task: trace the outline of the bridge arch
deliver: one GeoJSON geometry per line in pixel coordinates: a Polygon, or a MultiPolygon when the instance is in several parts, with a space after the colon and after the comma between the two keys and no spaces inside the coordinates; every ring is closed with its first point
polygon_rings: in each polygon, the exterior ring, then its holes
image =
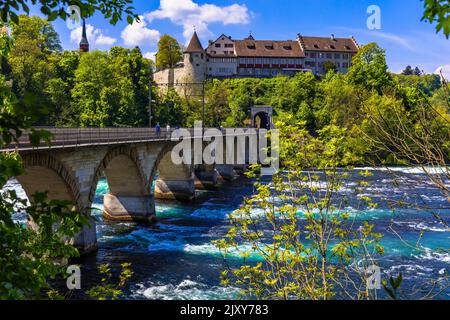
{"type": "Polygon", "coordinates": [[[171,152],[176,143],[169,143],[160,151],[155,162],[150,178],[150,183],[155,182],[155,188],[154,193],[156,198],[160,199],[186,201],[187,200],[191,200],[195,197],[194,166],[191,164],[174,164],[171,158],[171,152]]]}
{"type": "Polygon", "coordinates": [[[36,153],[26,154],[22,156],[23,165],[25,170],[25,174],[15,177],[22,186],[29,199],[31,200],[31,196],[37,192],[47,192],[48,200],[68,200],[73,202],[77,210],[82,211],[86,210],[89,204],[83,203],[80,194],[80,188],[78,182],[62,162],[48,154],[36,153]]]}
{"type": "Polygon", "coordinates": [[[135,188],[133,194],[139,193],[144,196],[146,189],[145,175],[141,168],[136,148],[123,146],[111,148],[105,155],[96,169],[94,175],[89,195],[90,202],[94,200],[97,185],[102,176],[105,175],[110,190],[114,193],[123,193],[124,195],[130,192],[130,188],[126,189],[126,188],[131,186],[135,188]]]}
{"type": "MultiPolygon", "coordinates": [[[[22,159],[25,172],[24,174],[16,177],[30,200],[32,201],[31,196],[37,192],[47,192],[47,198],[50,200],[67,200],[73,202],[75,210],[86,215],[91,215],[89,210],[91,203],[82,197],[80,185],[75,176],[66,167],[60,160],[46,153],[31,153],[22,155],[22,159]]],[[[71,240],[74,246],[83,254],[90,252],[95,251],[97,247],[95,222],[91,219],[90,223],[82,228],[80,233],[71,240]]]]}
{"type": "Polygon", "coordinates": [[[154,201],[139,159],[138,150],[132,146],[120,146],[112,148],[108,151],[96,169],[91,187],[89,199],[93,200],[98,182],[104,173],[109,189],[109,193],[104,196],[103,205],[104,203],[103,215],[106,219],[111,220],[146,221],[151,220],[154,215],[154,201]]]}

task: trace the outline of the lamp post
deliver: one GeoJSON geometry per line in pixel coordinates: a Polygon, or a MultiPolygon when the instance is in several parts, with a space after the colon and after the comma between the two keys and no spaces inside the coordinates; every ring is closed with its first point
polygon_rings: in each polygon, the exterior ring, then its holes
{"type": "Polygon", "coordinates": [[[151,124],[152,120],[152,81],[150,78],[149,83],[149,111],[148,109],[149,115],[149,128],[153,127],[152,126],[151,124]]]}
{"type": "Polygon", "coordinates": [[[204,134],[205,122],[205,81],[206,81],[205,79],[202,83],[202,135],[204,134]]]}

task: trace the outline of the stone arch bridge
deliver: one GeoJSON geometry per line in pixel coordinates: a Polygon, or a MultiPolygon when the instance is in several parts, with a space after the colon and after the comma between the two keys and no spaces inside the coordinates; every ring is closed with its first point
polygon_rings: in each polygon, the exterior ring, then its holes
{"type": "MultiPolygon", "coordinates": [[[[0,151],[5,152],[16,151],[20,153],[25,167],[25,174],[16,177],[28,196],[38,192],[48,192],[48,199],[71,200],[77,210],[89,216],[99,179],[105,176],[110,192],[105,196],[103,215],[105,219],[120,221],[151,221],[156,217],[154,199],[192,200],[195,195],[195,188],[207,188],[215,185],[218,178],[233,179],[234,170],[245,170],[246,159],[242,164],[235,160],[224,165],[211,165],[173,164],[170,152],[179,141],[173,141],[164,129],[158,136],[153,128],[44,128],[53,134],[51,146],[33,147],[29,144],[26,131],[18,142],[0,151]]],[[[97,245],[95,226],[95,221],[91,219],[92,223],[83,230],[74,240],[74,244],[83,254],[95,250],[97,245]]],[[[189,129],[192,134],[190,139],[193,144],[197,138],[203,142],[207,134],[194,135],[193,129],[189,129]]],[[[243,133],[232,134],[233,140],[243,133]]]]}

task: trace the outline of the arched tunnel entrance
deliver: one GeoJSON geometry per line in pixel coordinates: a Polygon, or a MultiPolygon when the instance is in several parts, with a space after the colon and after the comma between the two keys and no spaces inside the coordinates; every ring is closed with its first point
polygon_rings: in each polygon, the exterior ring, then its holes
{"type": "Polygon", "coordinates": [[[273,126],[272,119],[273,114],[273,110],[272,107],[268,106],[252,106],[251,111],[251,123],[253,128],[264,129],[270,130],[273,126]]]}
{"type": "Polygon", "coordinates": [[[267,113],[263,112],[260,112],[256,114],[253,120],[253,121],[255,128],[262,129],[270,129],[269,115],[267,113]]]}

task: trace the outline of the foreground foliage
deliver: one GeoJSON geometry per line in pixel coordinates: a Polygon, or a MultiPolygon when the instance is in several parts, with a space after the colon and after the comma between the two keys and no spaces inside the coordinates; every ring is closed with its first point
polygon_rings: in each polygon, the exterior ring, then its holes
{"type": "MultiPolygon", "coordinates": [[[[78,212],[74,209],[76,204],[69,201],[48,200],[45,192],[30,195],[30,202],[20,198],[14,190],[2,190],[0,200],[0,299],[29,299],[60,298],[55,290],[50,287],[49,280],[65,275],[65,267],[69,259],[79,255],[78,250],[73,246],[71,241],[89,221],[84,212],[78,212]],[[14,219],[13,213],[28,215],[28,224],[22,224],[14,219]]],[[[47,64],[60,50],[59,39],[49,23],[39,18],[22,16],[22,22],[19,26],[18,10],[30,11],[26,3],[37,4],[35,0],[9,0],[0,4],[0,58],[2,73],[0,77],[0,148],[5,147],[17,139],[28,129],[30,142],[35,146],[43,142],[50,143],[51,135],[43,130],[36,130],[31,127],[42,115],[42,108],[36,108],[31,101],[38,101],[45,109],[47,100],[43,99],[35,100],[34,96],[41,94],[43,90],[54,93],[58,88],[61,95],[52,94],[51,99],[57,105],[65,100],[64,94],[65,86],[70,85],[73,78],[70,73],[72,67],[77,64],[77,57],[64,52],[55,67],[55,73],[60,74],[69,71],[60,80],[50,79],[47,64]],[[5,23],[9,17],[12,22],[12,38],[8,34],[5,23]],[[16,71],[12,75],[11,68],[16,71]]],[[[132,12],[128,0],[108,1],[88,0],[90,1],[75,1],[82,9],[85,17],[99,10],[115,24],[123,12],[128,14],[128,22],[132,22],[135,16],[132,12]]],[[[25,172],[19,153],[0,153],[0,188],[3,188],[8,180],[25,172]]],[[[69,1],[39,1],[41,10],[51,21],[57,17],[66,18],[64,7],[69,1]]],[[[103,295],[98,293],[96,297],[116,297],[120,293],[117,288],[107,287],[103,295]]],[[[128,265],[123,265],[124,269],[118,286],[123,286],[124,282],[132,275],[128,265]]]]}
{"type": "MultiPolygon", "coordinates": [[[[280,132],[280,157],[283,163],[283,171],[275,175],[270,184],[257,183],[255,195],[245,201],[242,208],[231,214],[230,218],[232,226],[223,240],[215,242],[226,257],[231,252],[237,252],[245,258],[257,255],[260,262],[245,261],[240,267],[226,269],[223,273],[222,284],[240,287],[242,296],[263,299],[330,299],[334,298],[355,299],[372,298],[375,293],[368,286],[367,278],[371,267],[377,264],[376,259],[385,252],[379,244],[382,235],[374,230],[374,224],[358,221],[353,213],[346,208],[351,197],[356,197],[367,185],[364,179],[370,172],[360,172],[360,179],[358,185],[350,196],[343,196],[338,192],[343,188],[349,188],[350,178],[349,164],[360,155],[360,150],[355,150],[350,143],[345,142],[345,131],[334,126],[325,127],[317,137],[310,136],[304,126],[304,122],[277,122],[280,132]],[[242,250],[242,244],[250,249],[242,250]]],[[[358,202],[361,207],[369,209],[377,206],[368,197],[361,197],[358,202]]]]}

